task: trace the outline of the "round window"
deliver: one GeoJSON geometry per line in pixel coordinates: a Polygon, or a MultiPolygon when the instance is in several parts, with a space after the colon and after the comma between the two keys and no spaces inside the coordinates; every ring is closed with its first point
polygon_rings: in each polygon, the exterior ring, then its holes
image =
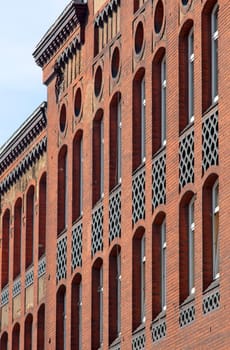
{"type": "Polygon", "coordinates": [[[102,70],[101,66],[98,66],[97,70],[96,71],[94,83],[94,88],[95,96],[98,97],[100,95],[102,86],[102,70]]]}
{"type": "Polygon", "coordinates": [[[60,131],[63,132],[64,132],[66,125],[66,108],[64,104],[61,109],[60,117],[59,121],[60,131]]]}
{"type": "Polygon", "coordinates": [[[159,0],[156,6],[154,20],[154,28],[156,33],[159,34],[162,28],[164,15],[164,8],[162,0],[159,0]]]}
{"type": "Polygon", "coordinates": [[[143,23],[141,22],[139,22],[136,29],[135,38],[135,52],[137,55],[140,54],[141,51],[143,46],[144,38],[144,30],[143,23]]]}

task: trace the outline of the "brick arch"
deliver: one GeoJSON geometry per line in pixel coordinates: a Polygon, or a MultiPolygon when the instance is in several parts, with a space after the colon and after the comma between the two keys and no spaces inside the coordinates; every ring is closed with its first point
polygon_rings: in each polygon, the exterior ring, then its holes
{"type": "Polygon", "coordinates": [[[21,272],[21,245],[22,225],[22,199],[20,196],[16,201],[14,207],[14,225],[13,246],[13,279],[15,279],[21,272]]]}
{"type": "Polygon", "coordinates": [[[160,210],[154,218],[152,225],[152,292],[152,319],[154,320],[162,310],[163,303],[161,287],[162,283],[161,278],[162,280],[162,226],[165,222],[166,218],[166,213],[160,210]]]}
{"type": "Polygon", "coordinates": [[[24,350],[32,350],[33,344],[33,318],[32,314],[28,314],[25,320],[24,331],[24,350]]]}
{"type": "Polygon", "coordinates": [[[1,288],[3,289],[9,282],[9,259],[10,239],[10,222],[11,218],[10,209],[7,208],[4,212],[3,216],[2,217],[2,252],[1,271],[1,288]]]}
{"type": "Polygon", "coordinates": [[[37,325],[37,350],[43,350],[45,347],[45,304],[41,304],[38,310],[37,325]]]}
{"type": "Polygon", "coordinates": [[[67,146],[63,145],[59,152],[58,157],[58,183],[57,210],[57,215],[58,219],[57,234],[59,235],[66,228],[67,222],[67,172],[68,164],[67,157],[68,153],[67,146]]]}
{"type": "Polygon", "coordinates": [[[82,327],[81,323],[82,313],[82,277],[80,273],[76,273],[74,277],[73,278],[71,286],[71,349],[73,350],[82,348],[81,347],[81,340],[82,334],[80,333],[82,327]]]}
{"type": "Polygon", "coordinates": [[[58,289],[56,296],[56,350],[62,350],[65,348],[66,344],[65,332],[66,314],[66,287],[62,284],[58,289]]]}
{"type": "Polygon", "coordinates": [[[20,350],[20,327],[19,323],[16,323],[13,328],[12,335],[12,349],[15,350],[20,350]]]}

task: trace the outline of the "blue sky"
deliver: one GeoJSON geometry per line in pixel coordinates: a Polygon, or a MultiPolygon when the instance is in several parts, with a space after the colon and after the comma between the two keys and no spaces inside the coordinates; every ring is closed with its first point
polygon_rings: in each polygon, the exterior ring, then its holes
{"type": "Polygon", "coordinates": [[[42,72],[41,68],[37,66],[32,56],[35,47],[41,38],[70,1],[71,0],[42,0],[36,1],[23,0],[19,1],[2,1],[0,15],[0,102],[1,106],[0,113],[0,147],[35,109],[43,100],[46,100],[46,88],[42,83],[42,72]]]}

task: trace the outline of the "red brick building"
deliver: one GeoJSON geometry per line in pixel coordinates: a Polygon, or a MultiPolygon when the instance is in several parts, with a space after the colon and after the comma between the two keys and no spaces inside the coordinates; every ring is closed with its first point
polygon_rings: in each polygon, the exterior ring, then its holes
{"type": "Polygon", "coordinates": [[[230,349],[230,241],[229,237],[230,217],[229,212],[230,190],[230,127],[228,122],[230,85],[228,75],[230,68],[230,4],[228,0],[107,0],[72,0],[38,44],[34,53],[35,62],[42,68],[44,83],[47,87],[47,104],[43,102],[0,150],[1,241],[0,252],[1,265],[0,278],[1,297],[0,326],[0,350],[37,349],[76,350],[119,349],[230,349]]]}

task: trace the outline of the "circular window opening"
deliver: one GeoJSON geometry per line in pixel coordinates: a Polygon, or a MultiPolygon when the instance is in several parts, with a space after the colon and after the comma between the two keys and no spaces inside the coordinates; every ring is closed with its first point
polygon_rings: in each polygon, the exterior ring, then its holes
{"type": "Polygon", "coordinates": [[[159,0],[156,7],[155,11],[154,22],[155,31],[157,34],[160,33],[163,23],[164,12],[164,8],[163,5],[162,0],[159,0]]]}
{"type": "Polygon", "coordinates": [[[81,90],[79,87],[76,92],[74,105],[75,111],[76,118],[77,117],[79,117],[81,111],[82,103],[82,95],[81,90]]]}
{"type": "Polygon", "coordinates": [[[100,94],[102,86],[102,70],[101,66],[99,66],[96,71],[94,85],[94,91],[97,98],[100,94]]]}
{"type": "Polygon", "coordinates": [[[113,52],[112,59],[111,67],[112,77],[115,78],[117,77],[120,65],[120,52],[118,47],[116,47],[113,52]]]}
{"type": "Polygon", "coordinates": [[[61,132],[63,132],[65,130],[66,124],[66,108],[64,104],[61,109],[60,118],[59,123],[61,132]]]}
{"type": "Polygon", "coordinates": [[[188,4],[188,0],[182,0],[182,3],[184,6],[188,4]]]}
{"type": "Polygon", "coordinates": [[[143,46],[144,38],[144,32],[143,23],[141,22],[139,22],[136,29],[135,38],[135,50],[136,54],[140,54],[141,51],[143,46]]]}

